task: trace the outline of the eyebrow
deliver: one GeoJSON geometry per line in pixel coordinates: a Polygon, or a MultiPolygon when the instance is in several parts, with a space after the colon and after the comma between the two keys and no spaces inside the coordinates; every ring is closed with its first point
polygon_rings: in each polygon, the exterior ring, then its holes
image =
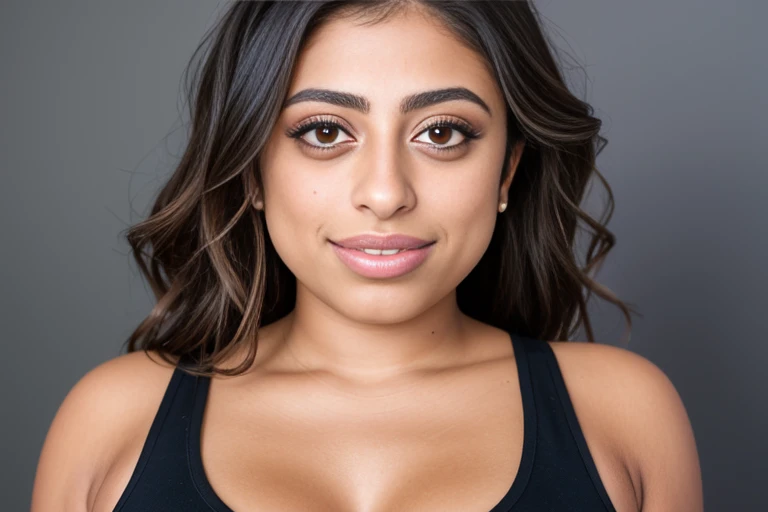
{"type": "MultiPolygon", "coordinates": [[[[464,87],[453,87],[426,91],[404,97],[400,104],[400,113],[404,114],[433,105],[449,101],[462,100],[474,103],[483,108],[488,114],[492,116],[490,108],[477,94],[464,87]]],[[[291,97],[284,103],[283,108],[300,102],[309,101],[323,102],[346,108],[350,108],[366,114],[370,111],[370,102],[366,97],[345,92],[317,88],[303,89],[291,97]]]]}

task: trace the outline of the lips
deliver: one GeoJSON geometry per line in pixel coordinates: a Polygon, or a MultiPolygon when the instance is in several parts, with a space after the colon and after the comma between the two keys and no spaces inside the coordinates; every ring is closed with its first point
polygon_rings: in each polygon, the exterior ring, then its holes
{"type": "Polygon", "coordinates": [[[379,250],[398,249],[418,249],[432,244],[435,242],[407,235],[401,234],[378,235],[372,234],[362,234],[356,236],[350,237],[335,241],[331,240],[332,243],[338,246],[350,249],[375,249],[379,250]]]}
{"type": "Polygon", "coordinates": [[[343,247],[331,242],[332,248],[340,260],[350,269],[361,276],[368,278],[394,278],[408,274],[416,269],[426,261],[434,248],[435,243],[429,243],[421,248],[410,249],[391,255],[371,255],[357,249],[343,247]]]}

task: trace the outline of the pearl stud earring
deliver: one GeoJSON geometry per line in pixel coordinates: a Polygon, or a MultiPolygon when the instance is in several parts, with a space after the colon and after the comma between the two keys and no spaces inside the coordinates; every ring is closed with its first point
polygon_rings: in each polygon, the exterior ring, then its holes
{"type": "Polygon", "coordinates": [[[504,212],[506,210],[507,204],[506,202],[502,203],[501,203],[499,208],[499,212],[504,212]]]}

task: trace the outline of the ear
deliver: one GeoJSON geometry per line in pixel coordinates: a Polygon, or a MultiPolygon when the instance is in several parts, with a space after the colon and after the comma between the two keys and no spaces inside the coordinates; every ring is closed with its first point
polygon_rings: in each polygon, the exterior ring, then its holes
{"type": "Polygon", "coordinates": [[[508,192],[511,185],[525,146],[525,140],[519,140],[512,149],[509,159],[509,163],[507,169],[505,170],[507,174],[501,186],[499,198],[500,203],[508,203],[508,192]]]}

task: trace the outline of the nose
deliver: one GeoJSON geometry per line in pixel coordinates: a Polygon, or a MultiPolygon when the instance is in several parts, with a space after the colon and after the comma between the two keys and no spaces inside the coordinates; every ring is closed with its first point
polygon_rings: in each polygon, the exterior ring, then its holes
{"type": "Polygon", "coordinates": [[[378,217],[383,219],[390,217],[402,209],[412,209],[416,201],[416,197],[413,180],[414,176],[411,170],[413,163],[409,156],[408,148],[402,146],[397,136],[381,136],[374,140],[370,137],[360,154],[360,160],[355,164],[357,171],[355,177],[356,181],[353,191],[353,203],[357,209],[369,209],[378,217]]]}

